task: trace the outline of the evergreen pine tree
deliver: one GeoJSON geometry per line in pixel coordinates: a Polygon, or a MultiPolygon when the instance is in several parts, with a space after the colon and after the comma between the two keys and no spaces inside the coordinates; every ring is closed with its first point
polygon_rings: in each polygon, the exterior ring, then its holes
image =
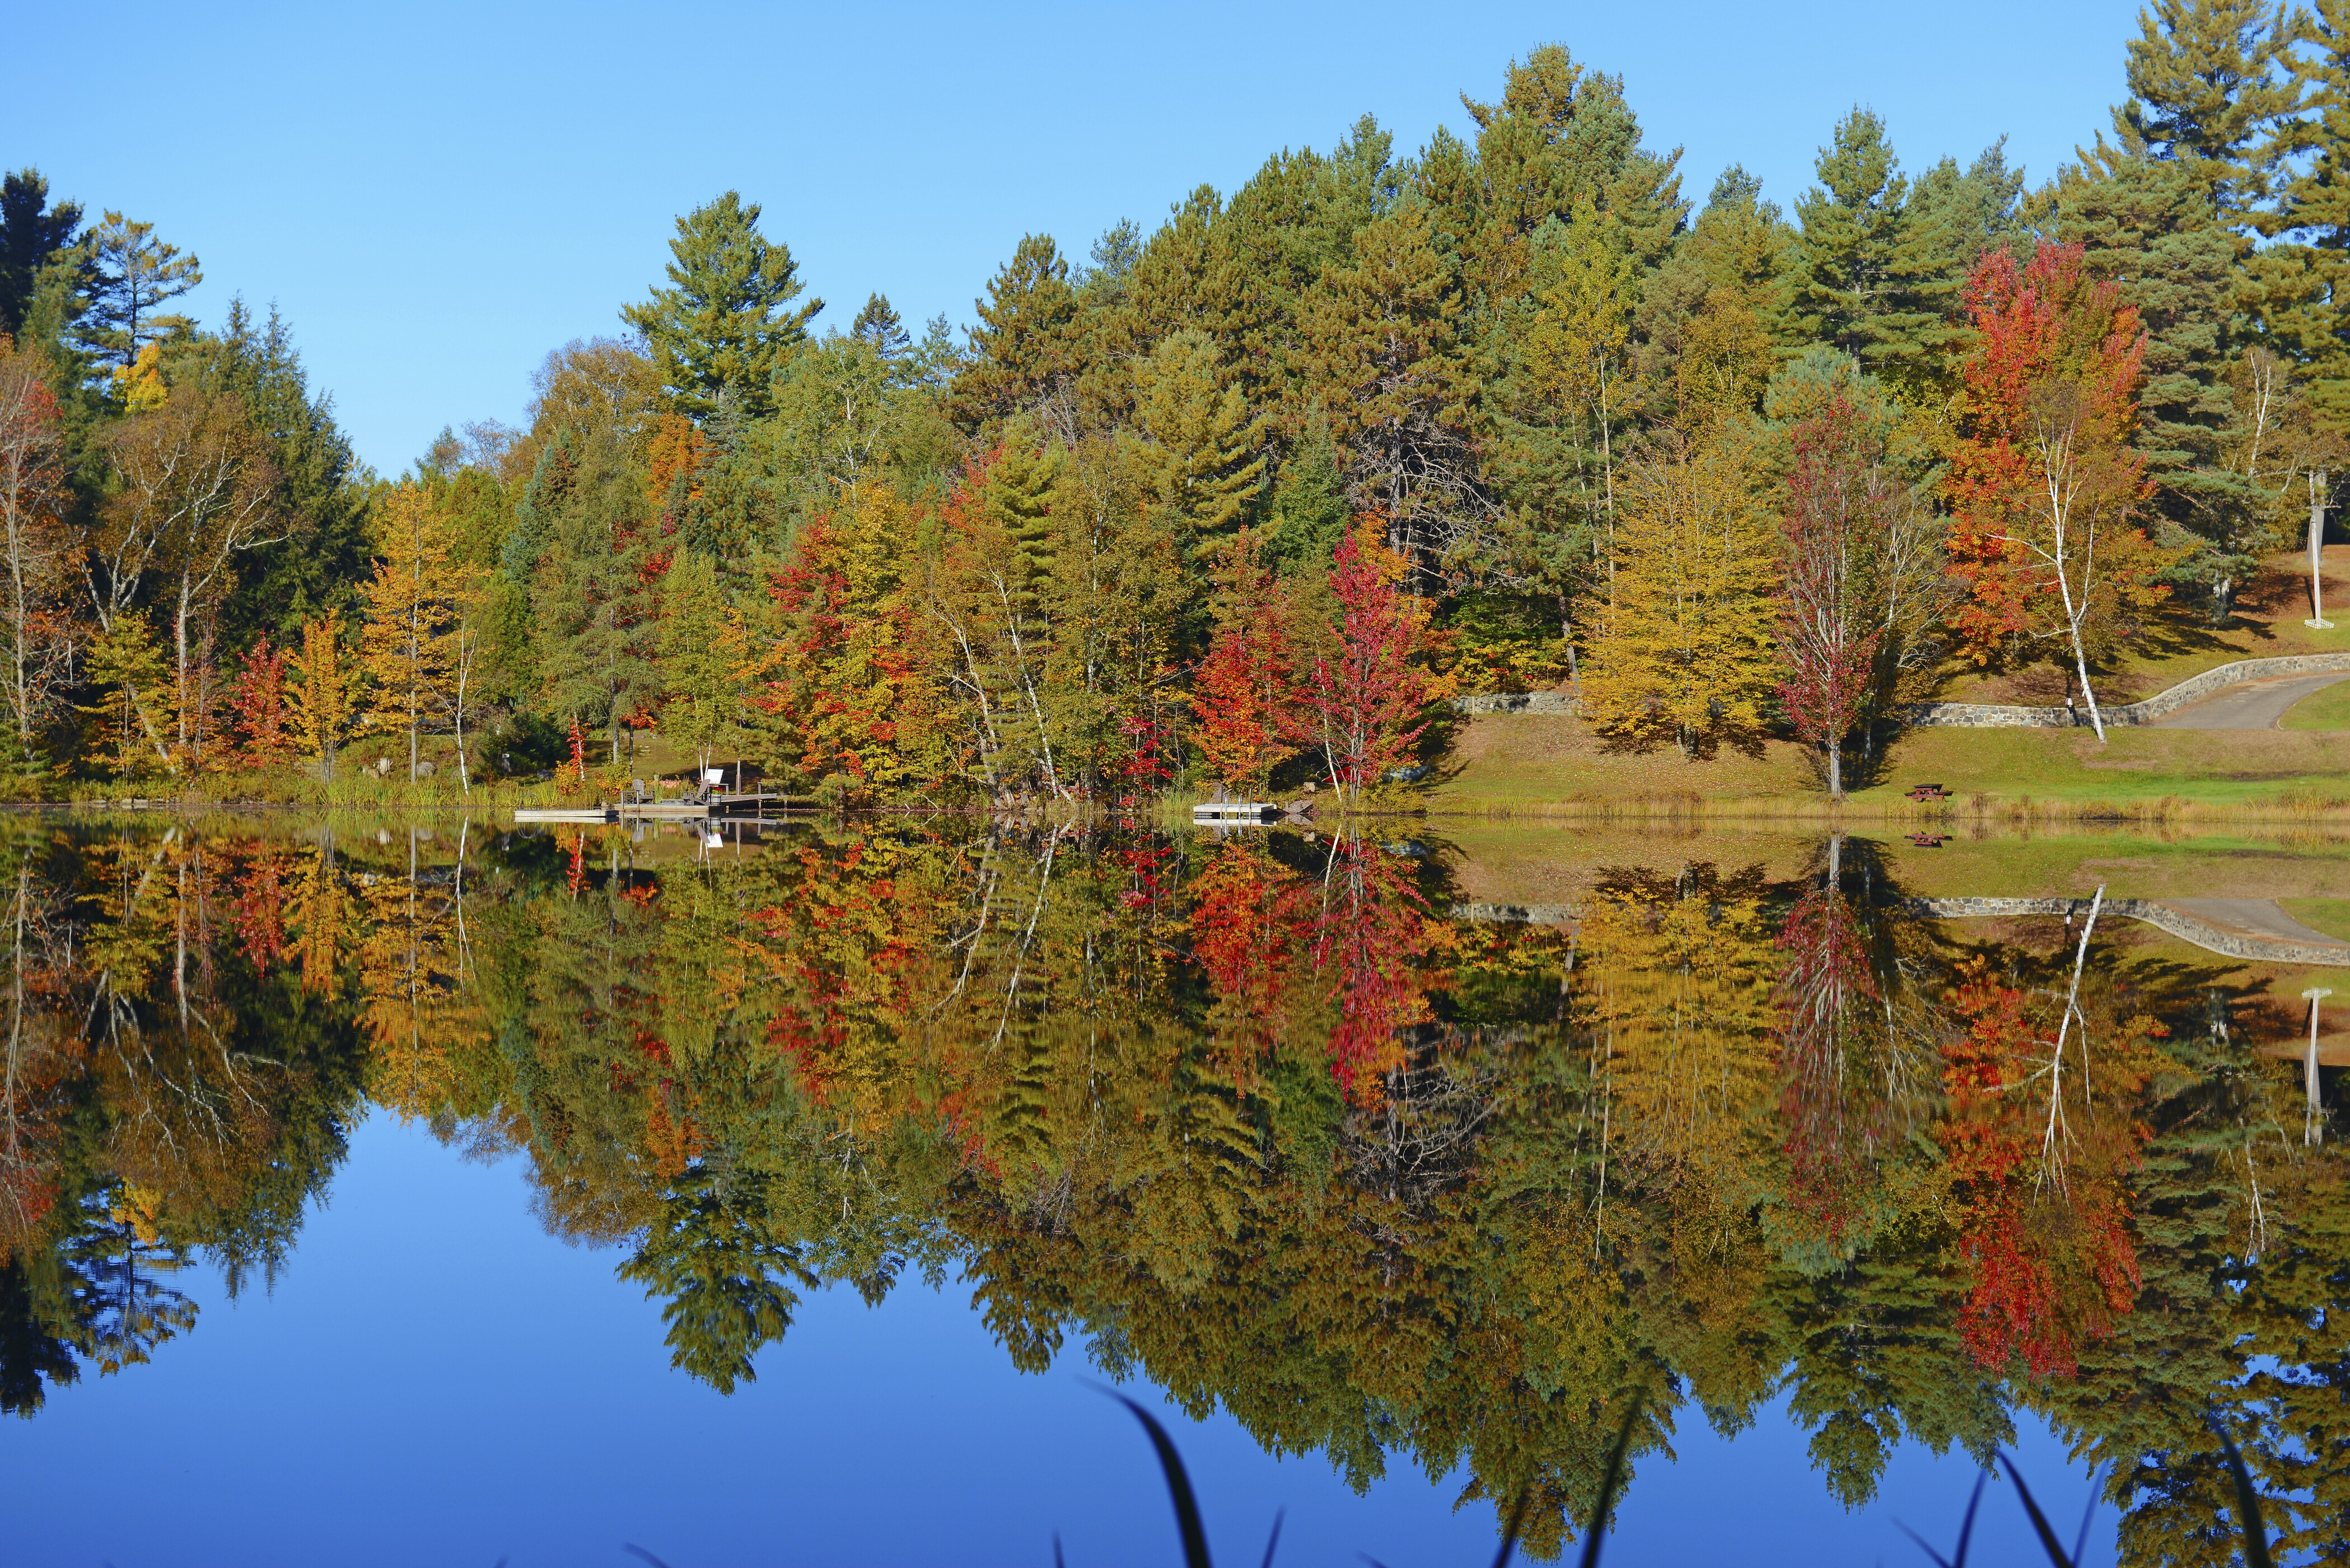
{"type": "Polygon", "coordinates": [[[2305,368],[2310,402],[2338,430],[2350,427],[2350,4],[2344,0],[2316,0],[2306,35],[2310,47],[2294,63],[2314,115],[2295,131],[2312,153],[2306,165],[2293,171],[2273,227],[2294,243],[2269,247],[2251,265],[2260,288],[2261,323],[2279,350],[2305,368]]]}
{"type": "Polygon", "coordinates": [[[988,286],[988,297],[973,302],[982,325],[971,330],[972,357],[955,377],[949,407],[957,422],[969,432],[1032,405],[1076,372],[1078,358],[1075,351],[1078,313],[1076,294],[1067,281],[1068,267],[1050,235],[1027,234],[988,286]]]}
{"type": "Polygon", "coordinates": [[[520,707],[539,710],[545,700],[540,645],[531,597],[541,561],[553,543],[557,517],[567,505],[577,484],[581,441],[577,433],[567,425],[540,449],[532,475],[515,510],[515,524],[504,535],[485,596],[485,691],[520,707]]]}
{"type": "Polygon", "coordinates": [[[874,291],[860,309],[850,328],[850,337],[868,344],[880,358],[892,362],[910,350],[911,341],[899,317],[884,295],[874,291]]]}
{"type": "Polygon", "coordinates": [[[667,697],[660,726],[671,743],[694,752],[699,769],[708,769],[713,751],[734,729],[738,699],[737,657],[728,622],[725,601],[711,560],[691,550],[681,556],[663,578],[660,635],[660,679],[667,697]]]}
{"type": "Polygon", "coordinates": [[[622,309],[622,318],[642,334],[677,408],[700,422],[709,420],[723,403],[753,417],[767,409],[770,379],[782,358],[806,337],[806,324],[824,306],[820,299],[792,308],[803,289],[787,245],[769,242],[758,230],[761,207],[731,191],[679,220],[666,274],[671,286],[655,288],[647,302],[622,309]]]}
{"type": "Polygon", "coordinates": [[[221,332],[201,334],[172,355],[172,377],[234,395],[279,471],[279,504],[300,524],[296,537],[247,553],[239,566],[240,589],[223,607],[221,632],[229,646],[246,644],[265,632],[288,640],[305,617],[347,607],[352,586],[369,572],[369,498],[354,448],[335,420],[330,395],[314,392],[289,327],[274,307],[257,323],[241,296],[232,300],[221,332]]]}
{"type": "Polygon", "coordinates": [[[1224,384],[1215,342],[1199,328],[1184,328],[1162,339],[1139,371],[1137,421],[1160,454],[1159,499],[1173,516],[1181,519],[1191,547],[1211,552],[1238,527],[1243,510],[1256,494],[1266,463],[1260,452],[1266,435],[1263,420],[1251,418],[1239,388],[1224,384]]]}
{"type": "Polygon", "coordinates": [[[640,474],[634,470],[614,432],[598,431],[583,441],[575,484],[553,519],[552,538],[537,563],[530,604],[538,634],[546,701],[555,718],[607,725],[609,761],[619,764],[621,728],[646,713],[660,693],[652,584],[657,578],[650,537],[652,524],[640,474]]]}
{"type": "Polygon", "coordinates": [[[2101,141],[2081,164],[2066,166],[2041,201],[2055,238],[2082,246],[2089,275],[2117,285],[2138,311],[2147,335],[2136,444],[2146,457],[2147,476],[2158,486],[2153,511],[2168,526],[2166,542],[2194,549],[2179,570],[2212,588],[2216,618],[2225,621],[2231,592],[2267,546],[2269,497],[2229,463],[2226,443],[2234,406],[2228,376],[2236,353],[2231,300],[2237,247],[2196,171],[2182,161],[2118,154],[2101,141]]]}
{"type": "Polygon", "coordinates": [[[2300,108],[2301,88],[2291,72],[2290,53],[2302,23],[2298,9],[2263,0],[2151,0],[2140,15],[2140,35],[2126,46],[2126,79],[2131,97],[2112,113],[2122,152],[2182,164],[2200,197],[2230,229],[2259,228],[2276,170],[2293,144],[2289,129],[2300,108]]]}
{"type": "Polygon", "coordinates": [[[1880,117],[1857,107],[1837,127],[1832,145],[1821,151],[1816,166],[1822,187],[1799,196],[1794,206],[1801,232],[1796,247],[1795,317],[1808,337],[1838,348],[1864,369],[1898,388],[1918,388],[1939,373],[1948,348],[1960,334],[1952,321],[1959,275],[1937,227],[1918,222],[1910,211],[1910,183],[1900,172],[1880,117]]]}
{"type": "Polygon", "coordinates": [[[154,224],[127,220],[120,212],[107,211],[100,224],[85,238],[89,263],[86,290],[87,306],[72,327],[78,347],[100,361],[128,369],[134,365],[145,345],[191,331],[194,324],[186,317],[160,313],[161,307],[203,282],[198,258],[154,237],[154,224]]]}
{"type": "Polygon", "coordinates": [[[0,332],[14,336],[21,331],[41,268],[73,241],[83,214],[78,203],[65,202],[49,207],[47,181],[36,170],[28,168],[0,177],[0,332]]]}
{"type": "Polygon", "coordinates": [[[1326,419],[1317,406],[1310,410],[1304,431],[1281,466],[1274,500],[1274,525],[1267,554],[1285,575],[1326,565],[1347,530],[1350,514],[1339,458],[1326,419]]]}

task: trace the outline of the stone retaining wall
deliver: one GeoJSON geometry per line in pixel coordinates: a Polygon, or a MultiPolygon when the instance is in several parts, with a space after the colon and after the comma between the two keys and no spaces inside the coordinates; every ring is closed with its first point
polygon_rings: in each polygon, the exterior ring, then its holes
{"type": "MultiPolygon", "coordinates": [[[[2107,727],[2145,726],[2192,702],[2239,683],[2309,674],[2350,673],[2350,653],[2323,653],[2238,660],[2207,670],[2140,702],[2103,707],[2101,711],[2107,727]]],[[[1925,703],[1909,710],[1907,722],[1918,727],[2091,727],[2086,704],[2077,708],[1962,703],[1925,703]]]]}

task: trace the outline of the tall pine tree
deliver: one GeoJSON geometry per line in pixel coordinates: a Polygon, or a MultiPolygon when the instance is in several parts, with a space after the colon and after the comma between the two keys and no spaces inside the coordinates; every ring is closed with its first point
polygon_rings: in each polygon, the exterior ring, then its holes
{"type": "Polygon", "coordinates": [[[731,191],[677,221],[666,287],[656,287],[647,302],[622,309],[622,317],[643,335],[678,409],[702,422],[725,405],[751,416],[767,409],[770,379],[782,358],[806,337],[806,322],[824,307],[820,299],[793,307],[803,289],[787,245],[768,241],[758,230],[761,208],[731,191]]]}

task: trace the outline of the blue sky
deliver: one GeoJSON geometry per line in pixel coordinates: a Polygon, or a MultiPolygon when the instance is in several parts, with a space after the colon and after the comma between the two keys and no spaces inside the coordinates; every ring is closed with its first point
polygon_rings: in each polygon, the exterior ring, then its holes
{"type": "Polygon", "coordinates": [[[1683,146],[1686,190],[1700,198],[1723,166],[1743,161],[1783,204],[1808,183],[1814,151],[1856,101],[1878,109],[1909,168],[1974,153],[2001,134],[2036,181],[2106,123],[2138,6],[2122,0],[1978,0],[1968,6],[1659,3],[1109,6],[454,5],[121,6],[95,36],[85,9],[47,1],[11,16],[9,88],[0,98],[0,164],[40,167],[60,194],[147,220],[203,261],[207,283],[188,303],[213,323],[234,293],[280,306],[367,462],[396,472],[446,422],[520,416],[533,366],[563,340],[619,330],[616,311],[657,279],[674,216],[731,186],[759,202],[837,327],[878,287],[910,318],[970,319],[972,299],[1024,231],[1050,231],[1076,254],[1122,215],[1149,226],[1201,182],[1229,191],[1282,146],[1326,146],[1367,109],[1409,151],[1441,123],[1466,126],[1457,94],[1494,97],[1506,61],[1545,41],[1623,78],[1652,147],[1683,146]]]}
{"type": "MultiPolygon", "coordinates": [[[[1180,1568],[1173,1518],[1143,1434],[1100,1392],[1079,1345],[1040,1376],[1015,1372],[959,1284],[933,1292],[910,1276],[875,1310],[844,1286],[805,1301],[785,1340],[761,1352],[757,1380],[725,1398],[667,1367],[659,1304],[612,1274],[621,1253],[567,1246],[537,1224],[520,1158],[484,1168],[380,1112],[366,1120],[325,1204],[315,1207],[275,1290],[224,1301],[208,1270],[184,1282],[202,1304],[196,1327],[143,1365],[65,1388],[32,1420],[0,1420],[0,1493],[11,1563],[29,1568],[409,1568],[415,1564],[642,1568],[622,1545],[636,1542],[675,1568],[780,1563],[1049,1567],[1056,1532],[1072,1568],[1180,1568]]],[[[1847,1512],[1812,1472],[1802,1432],[1775,1407],[1731,1439],[1683,1410],[1669,1460],[1642,1459],[1605,1561],[1644,1565],[1736,1563],[1756,1568],[1926,1568],[1903,1523],[1950,1552],[1975,1473],[1964,1457],[1899,1446],[1872,1501],[1847,1512]]],[[[1128,1385],[1168,1420],[1199,1490],[1217,1561],[1256,1563],[1275,1510],[1284,1510],[1281,1568],[1361,1568],[1364,1552],[1396,1568],[1458,1568],[1491,1561],[1495,1537],[1490,1503],[1452,1509],[1463,1478],[1430,1479],[1403,1459],[1357,1498],[1320,1454],[1271,1458],[1227,1415],[1189,1421],[1144,1383],[1128,1385]]],[[[2015,1445],[2027,1480],[2068,1538],[2082,1516],[2087,1478],[2028,1416],[2015,1445]]],[[[2000,1564],[2038,1560],[2022,1508],[2004,1480],[1984,1501],[1973,1560],[2000,1564]]],[[[2114,1562],[2116,1516],[2102,1510],[2085,1563],[2114,1562]]]]}

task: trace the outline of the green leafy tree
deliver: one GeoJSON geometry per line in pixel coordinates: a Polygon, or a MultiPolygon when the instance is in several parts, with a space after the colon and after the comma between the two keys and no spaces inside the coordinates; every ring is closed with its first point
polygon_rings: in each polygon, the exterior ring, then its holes
{"type": "Polygon", "coordinates": [[[643,336],[676,407],[700,422],[710,419],[723,405],[754,416],[768,408],[769,380],[782,361],[806,336],[806,324],[824,306],[820,299],[792,307],[803,289],[787,245],[768,241],[758,230],[761,208],[731,191],[679,220],[666,272],[671,286],[655,288],[647,303],[624,307],[621,317],[643,336]]]}
{"type": "Polygon", "coordinates": [[[694,751],[699,769],[709,768],[712,753],[734,729],[739,698],[736,649],[730,632],[724,598],[711,559],[697,552],[686,552],[663,578],[663,602],[660,635],[660,679],[667,696],[661,725],[671,742],[694,751]]]}

